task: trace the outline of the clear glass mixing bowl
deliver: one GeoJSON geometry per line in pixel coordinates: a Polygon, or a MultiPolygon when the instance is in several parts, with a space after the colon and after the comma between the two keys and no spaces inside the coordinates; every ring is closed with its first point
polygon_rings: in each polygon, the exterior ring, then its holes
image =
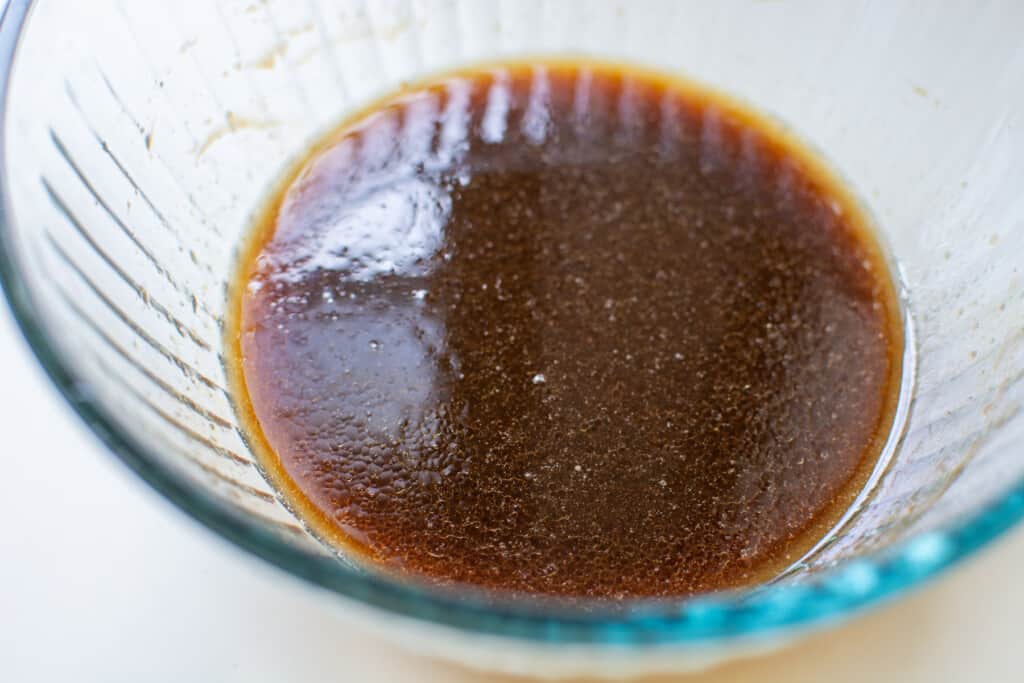
{"type": "Polygon", "coordinates": [[[897,595],[974,552],[1024,514],[1024,414],[1024,279],[1024,3],[659,2],[246,0],[10,1],[0,29],[3,65],[3,188],[0,272],[9,300],[33,348],[66,398],[108,446],[152,485],[204,524],[243,548],[325,590],[324,598],[415,649],[482,666],[525,672],[614,674],[694,666],[762,646],[897,595]],[[875,215],[900,269],[915,330],[916,379],[908,384],[901,440],[857,510],[814,551],[777,580],[754,590],[670,602],[570,608],[541,601],[488,601],[470,590],[441,592],[357,569],[311,537],[263,479],[238,428],[221,363],[226,283],[240,236],[277,175],[323,130],[366,101],[425,74],[474,61],[537,54],[578,54],[650,65],[720,88],[779,118],[828,158],[875,215]]]}

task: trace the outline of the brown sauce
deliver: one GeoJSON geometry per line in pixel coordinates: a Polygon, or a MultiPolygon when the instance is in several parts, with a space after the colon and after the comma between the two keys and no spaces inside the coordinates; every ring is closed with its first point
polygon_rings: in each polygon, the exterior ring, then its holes
{"type": "Polygon", "coordinates": [[[421,579],[561,596],[677,596],[760,581],[799,557],[838,519],[864,485],[891,427],[899,384],[903,339],[894,285],[865,215],[825,168],[777,127],[718,95],[647,72],[608,65],[547,62],[479,68],[413,86],[352,118],[311,152],[273,200],[244,253],[233,301],[236,325],[229,330],[238,402],[269,475],[316,532],[381,567],[421,579]]]}

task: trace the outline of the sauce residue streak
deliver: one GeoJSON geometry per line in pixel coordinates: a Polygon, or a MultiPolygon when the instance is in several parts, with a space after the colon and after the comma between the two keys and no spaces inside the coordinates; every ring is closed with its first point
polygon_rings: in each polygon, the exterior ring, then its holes
{"type": "Polygon", "coordinates": [[[267,474],[316,533],[380,567],[414,578],[549,595],[598,597],[677,596],[761,581],[799,557],[843,514],[865,482],[891,429],[899,385],[903,341],[897,296],[885,261],[861,210],[825,168],[776,126],[720,96],[643,70],[588,63],[541,62],[478,68],[413,86],[355,116],[312,150],[274,198],[243,254],[233,300],[235,323],[228,329],[237,402],[267,474]]]}

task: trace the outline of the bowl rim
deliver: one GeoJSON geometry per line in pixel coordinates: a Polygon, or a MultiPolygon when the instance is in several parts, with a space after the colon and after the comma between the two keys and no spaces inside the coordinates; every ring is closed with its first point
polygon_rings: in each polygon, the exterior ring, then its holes
{"type": "MultiPolygon", "coordinates": [[[[938,529],[906,539],[890,550],[874,553],[822,572],[806,583],[768,586],[670,601],[640,601],[612,610],[560,611],[541,601],[494,602],[477,595],[417,587],[349,569],[334,559],[294,547],[206,492],[190,485],[183,474],[161,464],[153,449],[122,430],[114,416],[89,396],[86,385],[52,342],[18,264],[11,225],[11,192],[5,173],[0,173],[0,283],[20,330],[45,372],[74,411],[116,456],[177,507],[234,545],[313,585],[394,614],[470,633],[509,637],[523,641],[626,646],[701,644],[767,635],[834,622],[913,589],[970,556],[1024,518],[1024,478],[974,514],[938,529]]],[[[35,0],[8,0],[0,22],[0,160],[6,160],[9,87],[18,47],[35,0]]]]}

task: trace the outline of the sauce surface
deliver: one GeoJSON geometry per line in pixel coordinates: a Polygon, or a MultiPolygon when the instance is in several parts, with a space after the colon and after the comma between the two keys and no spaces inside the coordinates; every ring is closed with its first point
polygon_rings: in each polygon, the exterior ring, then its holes
{"type": "Polygon", "coordinates": [[[871,471],[891,427],[898,391],[903,339],[894,285],[866,218],[824,167],[776,127],[717,95],[643,71],[595,64],[533,63],[480,68],[415,86],[357,115],[315,148],[276,196],[243,257],[234,301],[237,396],[269,475],[316,532],[388,569],[429,580],[553,595],[594,597],[677,596],[751,583],[796,561],[849,506],[871,471]]]}

